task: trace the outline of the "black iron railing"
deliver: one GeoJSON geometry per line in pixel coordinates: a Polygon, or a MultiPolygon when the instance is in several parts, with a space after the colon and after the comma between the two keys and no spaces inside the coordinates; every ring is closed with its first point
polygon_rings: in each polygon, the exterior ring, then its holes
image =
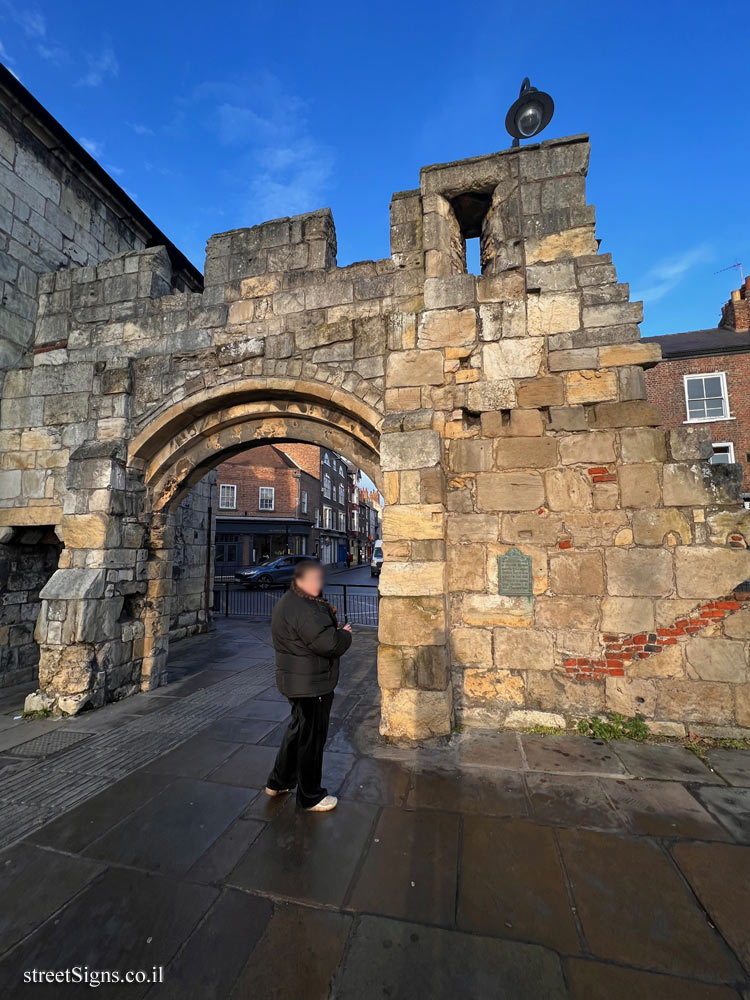
{"type": "MultiPolygon", "coordinates": [[[[256,590],[252,589],[238,588],[236,584],[227,581],[214,587],[212,611],[215,615],[270,619],[274,606],[286,590],[282,586],[256,590]]],[[[323,595],[328,602],[337,609],[337,615],[341,623],[364,625],[376,627],[378,623],[379,592],[376,585],[356,584],[338,584],[333,588],[326,589],[323,595]]]]}

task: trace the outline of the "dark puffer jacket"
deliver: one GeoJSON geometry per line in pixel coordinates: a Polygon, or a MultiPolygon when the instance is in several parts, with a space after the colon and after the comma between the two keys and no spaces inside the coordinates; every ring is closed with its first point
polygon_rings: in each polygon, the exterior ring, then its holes
{"type": "Polygon", "coordinates": [[[339,629],[334,615],[327,604],[302,597],[290,590],[277,602],[272,615],[271,629],[276,656],[276,680],[279,691],[288,698],[317,697],[331,692],[335,689],[339,675],[339,658],[350,646],[352,639],[350,632],[339,629]]]}

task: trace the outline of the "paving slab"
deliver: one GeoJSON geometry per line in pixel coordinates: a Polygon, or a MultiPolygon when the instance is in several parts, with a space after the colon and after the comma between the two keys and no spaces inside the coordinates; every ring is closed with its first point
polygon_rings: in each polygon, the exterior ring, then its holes
{"type": "Polygon", "coordinates": [[[565,774],[625,774],[625,768],[613,751],[611,745],[599,740],[567,735],[545,735],[521,734],[521,742],[529,770],[565,774]]]}
{"type": "Polygon", "coordinates": [[[750,972],[750,847],[725,844],[696,844],[685,843],[674,845],[673,855],[713,922],[750,972]]]}
{"type": "Polygon", "coordinates": [[[312,813],[296,808],[283,808],[262,833],[227,879],[228,883],[236,887],[265,892],[288,898],[341,906],[348,887],[365,846],[370,839],[378,808],[372,804],[341,801],[334,813],[312,813]]]}
{"type": "Polygon", "coordinates": [[[180,777],[163,790],[160,794],[90,845],[85,851],[85,855],[114,863],[168,873],[185,873],[249,803],[252,797],[250,790],[180,777]]]}
{"type": "Polygon", "coordinates": [[[246,744],[242,746],[209,775],[210,780],[225,784],[248,788],[264,788],[277,754],[276,748],[246,744]]]}
{"type": "Polygon", "coordinates": [[[205,730],[186,741],[173,750],[155,759],[145,766],[145,770],[151,773],[165,774],[177,777],[189,777],[202,778],[222,763],[236,750],[242,745],[238,742],[234,743],[212,738],[205,730]]]}
{"type": "Polygon", "coordinates": [[[710,751],[707,755],[708,762],[731,786],[750,786],[750,750],[728,749],[718,749],[710,751]]]}
{"type": "Polygon", "coordinates": [[[342,956],[352,923],[351,916],[339,913],[284,903],[275,905],[273,916],[262,937],[238,979],[231,994],[231,1000],[317,1000],[329,997],[329,985],[342,956]]]}
{"type": "Polygon", "coordinates": [[[233,717],[238,718],[264,720],[275,722],[286,721],[290,716],[290,706],[287,700],[286,703],[264,699],[253,698],[237,706],[231,713],[233,717]]]}
{"type": "Polygon", "coordinates": [[[49,851],[30,843],[21,843],[0,853],[0,954],[6,951],[46,920],[104,870],[103,866],[97,862],[49,851]]]}
{"type": "Polygon", "coordinates": [[[504,771],[492,771],[481,768],[463,768],[447,771],[434,771],[416,770],[407,801],[409,808],[430,808],[456,812],[475,813],[491,816],[521,817],[527,815],[528,809],[522,775],[518,772],[504,771]]]}
{"type": "Polygon", "coordinates": [[[270,686],[256,696],[256,700],[268,700],[280,702],[288,705],[288,699],[274,686],[270,686]]]}
{"type": "Polygon", "coordinates": [[[240,743],[258,743],[277,727],[277,722],[251,718],[243,718],[227,716],[210,725],[204,732],[208,736],[214,739],[240,743]]]}
{"type": "Polygon", "coordinates": [[[214,669],[206,669],[168,686],[168,697],[173,698],[182,698],[193,694],[198,691],[225,680],[228,672],[214,669]]]}
{"type": "Polygon", "coordinates": [[[188,880],[209,884],[222,882],[233,869],[266,826],[262,821],[248,818],[239,818],[232,823],[207,849],[190,868],[185,875],[188,880]]]}
{"type": "Polygon", "coordinates": [[[697,794],[701,802],[708,810],[723,826],[735,841],[742,844],[750,844],[750,789],[741,788],[711,787],[698,789],[697,794]]]}
{"type": "Polygon", "coordinates": [[[506,731],[502,732],[483,730],[470,730],[452,738],[452,742],[455,746],[457,763],[468,765],[482,765],[503,768],[520,769],[523,763],[518,733],[506,731]]]}
{"type": "Polygon", "coordinates": [[[365,859],[347,904],[359,911],[442,925],[453,925],[455,917],[459,834],[459,819],[458,815],[429,810],[408,811],[387,806],[382,812],[369,844],[365,859]]]}
{"type": "Polygon", "coordinates": [[[739,994],[730,987],[700,983],[680,978],[622,968],[589,960],[570,958],[565,962],[571,1000],[632,1000],[637,997],[647,1000],[738,1000],[739,994]]]}
{"type": "Polygon", "coordinates": [[[579,830],[559,830],[558,838],[577,910],[590,951],[595,957],[642,969],[718,983],[731,984],[740,981],[741,971],[736,960],[720,937],[708,924],[690,892],[670,860],[656,843],[645,839],[579,830]]]}
{"type": "Polygon", "coordinates": [[[607,793],[624,819],[629,830],[635,833],[659,837],[676,837],[723,841],[730,839],[723,828],[683,785],[673,782],[651,781],[615,781],[606,782],[607,793]]]}
{"type": "Polygon", "coordinates": [[[388,760],[359,758],[349,774],[341,790],[342,797],[389,805],[404,805],[413,778],[413,769],[398,762],[388,760]]]}
{"type": "Polygon", "coordinates": [[[538,946],[494,939],[372,916],[364,916],[357,921],[342,967],[335,979],[331,995],[338,1000],[362,1000],[373,997],[386,997],[401,1000],[408,998],[428,998],[432,1000],[456,1000],[460,998],[506,998],[516,1000],[563,1000],[567,995],[558,957],[551,951],[538,946]]]}
{"type": "Polygon", "coordinates": [[[328,794],[339,795],[342,787],[357,759],[353,754],[326,752],[323,761],[323,776],[322,783],[328,794]]]}
{"type": "Polygon", "coordinates": [[[532,816],[539,821],[556,825],[607,830],[625,830],[625,824],[607,796],[607,790],[611,782],[588,776],[568,776],[538,772],[525,772],[525,778],[532,816]]]}
{"type": "Polygon", "coordinates": [[[697,756],[685,747],[642,743],[627,741],[613,741],[609,745],[631,775],[640,778],[686,782],[697,782],[707,784],[723,784],[722,779],[708,768],[697,756]]]}
{"type": "Polygon", "coordinates": [[[168,775],[138,771],[118,781],[30,835],[31,841],[52,846],[59,850],[78,853],[109,830],[162,792],[173,779],[168,775]]]}
{"type": "Polygon", "coordinates": [[[274,819],[284,808],[296,808],[295,795],[291,793],[277,796],[269,796],[261,789],[255,796],[241,815],[241,819],[256,819],[268,822],[274,819]]]}
{"type": "MultiPolygon", "coordinates": [[[[55,1000],[82,997],[81,984],[42,984],[35,988],[21,985],[22,970],[35,969],[59,970],[79,966],[95,970],[148,970],[168,963],[219,894],[216,889],[125,869],[113,869],[106,872],[0,962],[0,994],[5,998],[54,995],[55,1000]]],[[[141,998],[149,986],[123,983],[102,988],[103,995],[116,998],[141,998]]],[[[48,893],[53,880],[44,879],[44,888],[48,893]]]]}
{"type": "Polygon", "coordinates": [[[257,943],[265,931],[272,914],[272,905],[269,900],[233,890],[225,890],[176,957],[164,970],[164,983],[154,986],[146,996],[155,1000],[184,1000],[188,997],[199,997],[203,1000],[226,1000],[233,986],[257,943]]]}
{"type": "Polygon", "coordinates": [[[495,937],[512,938],[543,944],[565,953],[577,953],[580,949],[579,939],[560,863],[553,830],[521,820],[502,820],[468,815],[464,820],[460,859],[457,926],[463,930],[495,937]]]}

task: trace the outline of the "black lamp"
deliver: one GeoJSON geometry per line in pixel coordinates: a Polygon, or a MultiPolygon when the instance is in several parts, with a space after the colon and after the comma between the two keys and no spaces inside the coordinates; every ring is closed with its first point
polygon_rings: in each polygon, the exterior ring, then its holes
{"type": "Polygon", "coordinates": [[[520,89],[519,97],[510,108],[506,116],[505,125],[507,131],[513,138],[512,147],[520,146],[520,139],[530,138],[538,134],[550,123],[554,110],[554,102],[550,95],[537,89],[530,84],[529,78],[525,78],[520,89]]]}

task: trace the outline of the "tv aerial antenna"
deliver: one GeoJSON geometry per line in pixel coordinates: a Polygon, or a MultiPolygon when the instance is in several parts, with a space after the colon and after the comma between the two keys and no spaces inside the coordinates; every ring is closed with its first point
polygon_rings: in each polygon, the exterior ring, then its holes
{"type": "Polygon", "coordinates": [[[740,285],[744,284],[744,276],[743,263],[738,261],[735,263],[717,271],[713,274],[725,273],[724,272],[734,269],[738,269],[740,277],[740,285]]]}

